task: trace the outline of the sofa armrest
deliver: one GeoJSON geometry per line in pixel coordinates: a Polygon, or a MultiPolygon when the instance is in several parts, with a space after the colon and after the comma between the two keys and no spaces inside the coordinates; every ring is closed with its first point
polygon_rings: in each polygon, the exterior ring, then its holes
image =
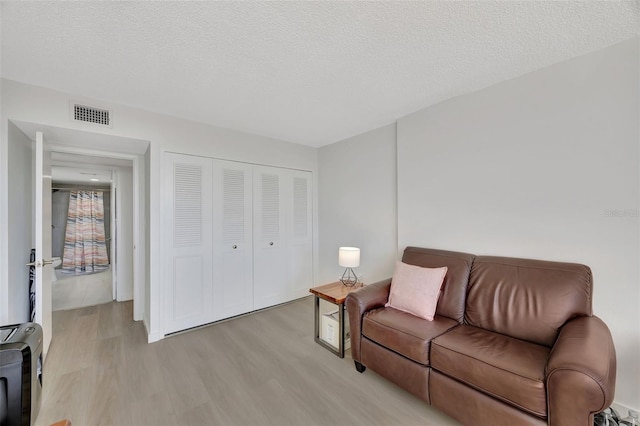
{"type": "Polygon", "coordinates": [[[611,334],[605,323],[596,316],[583,316],[568,321],[562,328],[548,360],[546,373],[549,425],[578,425],[582,426],[593,425],[593,415],[607,408],[612,402],[614,397],[616,374],[616,354],[611,334]]]}
{"type": "Polygon", "coordinates": [[[351,349],[352,357],[354,361],[360,362],[361,358],[360,346],[361,340],[362,318],[367,311],[384,306],[389,297],[391,278],[379,282],[365,286],[347,295],[345,303],[348,312],[351,338],[351,349]]]}

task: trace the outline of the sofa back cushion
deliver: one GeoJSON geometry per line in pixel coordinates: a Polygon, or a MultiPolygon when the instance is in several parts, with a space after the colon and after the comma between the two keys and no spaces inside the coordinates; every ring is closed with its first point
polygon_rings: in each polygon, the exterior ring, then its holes
{"type": "Polygon", "coordinates": [[[434,249],[411,247],[407,247],[403,253],[402,262],[423,267],[431,268],[448,267],[441,289],[441,293],[436,310],[436,315],[445,316],[462,324],[464,318],[465,298],[472,264],[475,256],[471,254],[434,249]]]}
{"type": "Polygon", "coordinates": [[[592,276],[590,268],[580,264],[500,257],[478,256],[474,261],[470,276],[469,288],[466,303],[465,322],[470,325],[550,347],[554,344],[559,330],[565,322],[574,317],[592,314],[592,276]]]}

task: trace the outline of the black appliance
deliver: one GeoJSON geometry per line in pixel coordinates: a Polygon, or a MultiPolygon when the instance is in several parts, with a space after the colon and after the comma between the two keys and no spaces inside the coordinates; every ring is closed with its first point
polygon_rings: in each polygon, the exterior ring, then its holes
{"type": "Polygon", "coordinates": [[[43,336],[41,326],[35,323],[26,323],[0,327],[0,426],[30,426],[34,424],[40,408],[42,393],[42,346],[43,336]]]}

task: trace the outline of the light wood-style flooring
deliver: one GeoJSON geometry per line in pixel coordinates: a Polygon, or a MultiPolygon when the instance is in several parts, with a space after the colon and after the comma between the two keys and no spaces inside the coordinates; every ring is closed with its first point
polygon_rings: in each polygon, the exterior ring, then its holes
{"type": "Polygon", "coordinates": [[[72,310],[54,312],[54,336],[44,368],[44,394],[37,425],[48,425],[64,418],[71,420],[74,426],[109,425],[430,425],[459,425],[435,409],[369,370],[362,374],[356,372],[349,354],[342,360],[316,344],[313,339],[313,299],[308,297],[291,303],[166,338],[159,342],[147,344],[143,323],[132,321],[132,302],[112,303],[72,310]]]}

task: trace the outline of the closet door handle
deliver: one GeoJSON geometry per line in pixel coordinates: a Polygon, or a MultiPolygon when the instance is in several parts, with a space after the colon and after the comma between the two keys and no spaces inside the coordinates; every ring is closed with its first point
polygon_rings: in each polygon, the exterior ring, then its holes
{"type": "Polygon", "coordinates": [[[274,242],[270,242],[269,245],[272,246],[274,245],[274,242]]]}
{"type": "Polygon", "coordinates": [[[232,247],[233,249],[237,249],[239,247],[237,245],[233,245],[232,247]]]}

